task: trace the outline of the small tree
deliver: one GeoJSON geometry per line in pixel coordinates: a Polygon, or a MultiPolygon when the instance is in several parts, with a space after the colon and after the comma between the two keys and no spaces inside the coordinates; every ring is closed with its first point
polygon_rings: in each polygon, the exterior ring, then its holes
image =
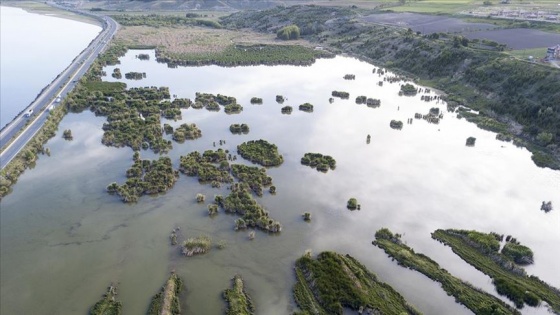
{"type": "Polygon", "coordinates": [[[294,25],[289,25],[282,28],[277,32],[277,38],[284,40],[295,40],[299,39],[300,35],[300,30],[298,26],[293,24],[294,25]]]}

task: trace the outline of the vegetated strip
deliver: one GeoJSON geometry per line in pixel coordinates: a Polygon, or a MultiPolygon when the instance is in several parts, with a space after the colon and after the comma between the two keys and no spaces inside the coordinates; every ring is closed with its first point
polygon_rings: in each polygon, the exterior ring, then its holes
{"type": "Polygon", "coordinates": [[[431,279],[440,282],[444,291],[455,297],[456,301],[462,304],[472,311],[476,314],[520,314],[519,312],[497,298],[452,275],[446,270],[442,268],[434,261],[425,255],[419,253],[415,253],[413,249],[402,243],[399,234],[394,234],[389,230],[384,228],[379,230],[375,234],[375,240],[373,244],[381,248],[391,257],[397,260],[401,266],[415,270],[425,275],[431,279]]]}
{"type": "Polygon", "coordinates": [[[408,304],[402,296],[389,285],[378,280],[377,276],[369,271],[365,266],[349,255],[344,256],[333,252],[322,252],[314,260],[308,252],[297,260],[295,265],[296,281],[293,290],[295,299],[302,312],[295,314],[342,314],[344,308],[350,308],[365,314],[422,314],[412,306],[408,304]]]}
{"type": "Polygon", "coordinates": [[[474,231],[456,230],[451,229],[445,230],[439,229],[432,233],[432,237],[446,245],[450,246],[452,250],[464,260],[473,266],[477,269],[491,277],[497,288],[498,293],[506,295],[510,299],[514,301],[518,306],[522,306],[524,302],[531,305],[537,305],[540,299],[546,301],[552,308],[554,312],[560,313],[560,290],[546,283],[535,276],[528,276],[523,268],[517,266],[509,258],[502,254],[488,250],[469,239],[468,234],[474,231]]]}
{"type": "Polygon", "coordinates": [[[232,280],[232,288],[225,289],[223,293],[223,296],[227,303],[226,315],[250,315],[254,314],[255,309],[250,297],[246,292],[244,287],[244,283],[242,277],[237,274],[232,280]]]}
{"type": "Polygon", "coordinates": [[[147,314],[150,315],[176,315],[181,314],[179,295],[183,288],[183,280],[174,273],[170,277],[165,284],[157,294],[153,296],[147,314]]]}
{"type": "Polygon", "coordinates": [[[116,286],[110,285],[107,290],[102,299],[101,299],[90,309],[89,314],[92,315],[118,315],[122,314],[122,303],[116,300],[117,290],[116,286]]]}

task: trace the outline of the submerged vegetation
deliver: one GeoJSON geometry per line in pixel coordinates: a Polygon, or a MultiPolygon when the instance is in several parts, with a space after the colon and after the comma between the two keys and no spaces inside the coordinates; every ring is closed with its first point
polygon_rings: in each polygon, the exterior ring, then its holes
{"type": "Polygon", "coordinates": [[[336,168],[336,163],[335,159],[328,155],[323,155],[319,153],[305,153],[301,160],[301,164],[312,167],[317,169],[317,171],[326,172],[330,169],[333,170],[336,168]]]}
{"type": "Polygon", "coordinates": [[[116,300],[117,290],[115,286],[111,285],[107,288],[107,292],[103,296],[103,298],[98,301],[89,311],[89,315],[118,315],[122,314],[122,303],[116,300]]]}
{"type": "Polygon", "coordinates": [[[174,273],[172,274],[165,284],[157,294],[153,296],[148,310],[147,315],[158,315],[162,314],[177,315],[181,314],[179,295],[183,288],[183,280],[174,273]]]}
{"type": "Polygon", "coordinates": [[[499,294],[504,295],[513,302],[518,308],[522,308],[524,304],[535,306],[542,300],[547,302],[556,313],[560,313],[560,290],[544,282],[535,276],[528,276],[524,270],[513,261],[518,254],[525,255],[533,254],[528,248],[514,246],[503,253],[498,252],[499,245],[496,234],[487,234],[473,231],[447,229],[449,230],[436,230],[431,237],[450,247],[454,253],[473,266],[493,279],[494,284],[499,294]]]}
{"type": "Polygon", "coordinates": [[[232,281],[232,288],[227,289],[223,291],[223,296],[227,303],[226,315],[250,315],[254,314],[255,310],[251,300],[250,296],[246,293],[243,280],[240,275],[235,275],[232,281]]]}
{"type": "Polygon", "coordinates": [[[377,276],[368,270],[354,258],[348,255],[343,256],[333,252],[321,252],[315,260],[308,253],[297,260],[295,268],[296,276],[296,283],[293,289],[295,300],[302,312],[297,314],[343,314],[343,309],[348,308],[366,314],[422,314],[412,306],[408,304],[402,296],[389,285],[378,280],[377,276]]]}
{"type": "Polygon", "coordinates": [[[476,314],[521,314],[499,299],[491,295],[452,275],[446,270],[440,267],[438,263],[423,254],[417,253],[411,248],[402,242],[399,234],[394,234],[389,230],[384,228],[379,230],[375,234],[375,241],[372,243],[384,250],[387,255],[398,261],[399,265],[418,271],[433,280],[441,283],[442,289],[450,295],[454,296],[457,301],[465,306],[476,314]]]}
{"type": "Polygon", "coordinates": [[[265,140],[259,139],[261,140],[252,140],[241,144],[237,146],[237,152],[244,158],[254,163],[259,164],[263,166],[278,166],[283,163],[283,156],[278,153],[278,149],[276,145],[270,143],[265,140]]]}

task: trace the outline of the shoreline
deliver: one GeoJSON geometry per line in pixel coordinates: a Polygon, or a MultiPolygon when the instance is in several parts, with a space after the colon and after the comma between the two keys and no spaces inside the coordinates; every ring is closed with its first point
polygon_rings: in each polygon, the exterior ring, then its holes
{"type": "Polygon", "coordinates": [[[11,0],[7,1],[0,1],[0,6],[10,7],[15,8],[19,8],[29,13],[38,14],[57,18],[61,18],[89,24],[98,26],[103,28],[102,24],[99,20],[81,15],[46,4],[42,2],[28,1],[18,1],[11,0]]]}

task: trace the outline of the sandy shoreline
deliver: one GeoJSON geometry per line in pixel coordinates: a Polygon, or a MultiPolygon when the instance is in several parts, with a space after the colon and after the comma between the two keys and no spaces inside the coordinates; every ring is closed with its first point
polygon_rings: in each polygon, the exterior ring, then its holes
{"type": "Polygon", "coordinates": [[[2,0],[0,2],[0,6],[13,7],[20,8],[30,13],[32,13],[61,18],[67,19],[90,24],[102,27],[102,24],[99,20],[81,15],[57,8],[53,7],[41,2],[29,1],[19,1],[7,0],[9,1],[2,0]]]}

